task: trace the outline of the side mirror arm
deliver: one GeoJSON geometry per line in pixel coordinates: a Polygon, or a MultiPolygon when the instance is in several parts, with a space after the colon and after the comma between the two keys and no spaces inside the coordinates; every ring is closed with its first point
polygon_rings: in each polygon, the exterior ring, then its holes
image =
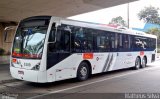
{"type": "Polygon", "coordinates": [[[7,40],[8,32],[9,30],[13,30],[17,27],[15,26],[8,26],[10,27],[6,27],[4,30],[4,42],[7,43],[11,43],[13,42],[8,42],[7,40]]]}

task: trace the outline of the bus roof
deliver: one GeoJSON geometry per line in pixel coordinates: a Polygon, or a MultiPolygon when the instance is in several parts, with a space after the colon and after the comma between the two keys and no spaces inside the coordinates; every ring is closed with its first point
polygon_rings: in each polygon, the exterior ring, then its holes
{"type": "MultiPolygon", "coordinates": [[[[133,30],[131,29],[123,28],[119,27],[121,28],[116,28],[108,26],[107,24],[103,24],[90,22],[79,21],[77,20],[67,19],[59,17],[52,16],[52,18],[51,16],[47,16],[48,17],[51,17],[51,21],[52,19],[54,23],[55,22],[60,22],[60,24],[65,24],[77,26],[89,28],[108,31],[119,33],[128,34],[142,36],[154,38],[157,38],[157,36],[150,34],[145,33],[145,32],[133,30]]],[[[33,18],[46,17],[46,16],[36,16],[27,18],[25,19],[33,18]]]]}
{"type": "Polygon", "coordinates": [[[90,22],[88,22],[73,20],[69,19],[59,18],[59,19],[61,23],[61,24],[65,24],[79,26],[83,27],[96,29],[108,31],[120,33],[127,34],[135,35],[149,37],[153,38],[157,38],[157,36],[150,34],[148,34],[144,32],[130,29],[124,28],[116,28],[107,26],[107,24],[103,24],[90,22]]]}

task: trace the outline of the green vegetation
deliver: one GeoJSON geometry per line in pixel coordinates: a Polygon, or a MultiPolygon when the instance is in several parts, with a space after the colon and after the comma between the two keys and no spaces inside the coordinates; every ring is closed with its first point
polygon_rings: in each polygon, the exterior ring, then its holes
{"type": "Polygon", "coordinates": [[[3,55],[4,55],[5,51],[4,49],[0,48],[0,56],[3,55]]]}
{"type": "Polygon", "coordinates": [[[159,8],[154,8],[156,7],[148,6],[150,7],[146,7],[139,12],[138,15],[139,19],[144,21],[146,23],[159,24],[160,24],[160,18],[158,12],[159,8]]]}
{"type": "MultiPolygon", "coordinates": [[[[150,7],[146,7],[139,12],[138,15],[139,19],[144,21],[146,23],[150,23],[160,25],[160,17],[158,12],[159,8],[154,8],[156,7],[148,6],[150,7]]],[[[157,52],[160,53],[160,28],[154,27],[151,28],[147,30],[149,31],[146,31],[147,33],[152,34],[157,36],[157,43],[158,41],[157,46],[157,52]]]]}
{"type": "Polygon", "coordinates": [[[154,28],[150,28],[147,32],[147,33],[152,34],[157,36],[157,52],[160,53],[160,29],[158,28],[152,27],[154,28]]]}
{"type": "Polygon", "coordinates": [[[119,16],[115,18],[112,18],[111,22],[108,23],[111,24],[118,24],[116,25],[127,27],[127,24],[125,20],[124,22],[124,19],[120,16],[119,16]]]}
{"type": "Polygon", "coordinates": [[[159,28],[154,27],[152,28],[151,28],[146,32],[150,34],[156,35],[159,40],[160,38],[160,29],[159,28]]]}
{"type": "Polygon", "coordinates": [[[0,48],[0,56],[6,55],[10,55],[11,54],[10,51],[6,51],[2,48],[0,48]]]}

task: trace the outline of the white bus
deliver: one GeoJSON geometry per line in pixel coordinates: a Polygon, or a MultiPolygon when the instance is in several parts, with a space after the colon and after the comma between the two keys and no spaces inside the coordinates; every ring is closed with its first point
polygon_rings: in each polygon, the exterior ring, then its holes
{"type": "Polygon", "coordinates": [[[154,61],[155,61],[156,54],[156,50],[157,38],[156,36],[140,32],[128,30],[111,28],[101,24],[97,24],[77,21],[50,16],[37,16],[31,17],[25,19],[20,22],[17,28],[14,39],[12,47],[11,59],[10,64],[10,70],[11,74],[14,78],[31,82],[36,82],[41,83],[52,82],[66,79],[75,78],[81,81],[86,80],[91,74],[95,74],[104,72],[133,67],[136,69],[147,67],[145,65],[154,61]]]}

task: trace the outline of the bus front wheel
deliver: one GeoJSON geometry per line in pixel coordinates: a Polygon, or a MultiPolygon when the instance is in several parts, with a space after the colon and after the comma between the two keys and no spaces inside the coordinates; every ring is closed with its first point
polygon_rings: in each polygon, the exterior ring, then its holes
{"type": "Polygon", "coordinates": [[[84,80],[88,79],[89,75],[89,67],[87,63],[85,62],[84,62],[80,63],[80,64],[77,71],[77,77],[78,81],[84,81],[84,80]]]}

